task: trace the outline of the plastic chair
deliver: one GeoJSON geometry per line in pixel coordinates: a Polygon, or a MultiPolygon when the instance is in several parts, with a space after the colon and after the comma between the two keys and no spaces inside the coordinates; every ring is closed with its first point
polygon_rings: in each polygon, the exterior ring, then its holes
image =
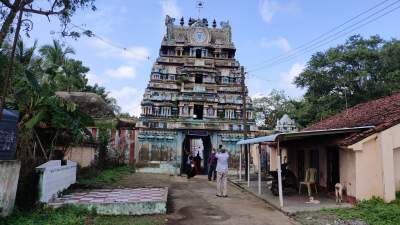
{"type": "Polygon", "coordinates": [[[306,171],[306,176],[304,181],[300,182],[299,189],[299,194],[301,194],[301,187],[304,186],[302,185],[307,186],[308,190],[308,195],[311,196],[311,185],[314,185],[315,189],[315,192],[318,193],[317,189],[316,180],[317,170],[314,168],[308,168],[306,171]]]}

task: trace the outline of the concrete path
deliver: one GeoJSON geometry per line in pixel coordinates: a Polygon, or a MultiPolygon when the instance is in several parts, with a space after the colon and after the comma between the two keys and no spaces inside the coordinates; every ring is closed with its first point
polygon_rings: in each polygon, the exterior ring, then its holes
{"type": "Polygon", "coordinates": [[[180,177],[157,174],[136,173],[127,176],[110,186],[110,188],[116,188],[159,187],[168,187],[169,195],[166,219],[166,225],[298,225],[295,221],[256,197],[232,185],[228,186],[228,198],[218,198],[215,196],[216,192],[216,182],[209,182],[205,176],[197,176],[189,180],[185,177],[180,177]]]}
{"type": "Polygon", "coordinates": [[[176,178],[181,181],[175,183],[170,190],[170,197],[172,205],[172,213],[168,215],[168,224],[173,225],[212,225],[216,224],[221,225],[292,225],[297,224],[293,220],[274,208],[250,194],[241,190],[229,184],[228,194],[229,198],[219,198],[215,196],[216,192],[216,183],[207,181],[206,177],[201,176],[197,176],[189,180],[185,178],[176,178]]]}

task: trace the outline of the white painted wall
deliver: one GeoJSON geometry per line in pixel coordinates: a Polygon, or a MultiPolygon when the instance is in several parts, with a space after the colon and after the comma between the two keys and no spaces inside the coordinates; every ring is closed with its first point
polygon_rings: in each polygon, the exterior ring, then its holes
{"type": "Polygon", "coordinates": [[[395,184],[396,192],[399,192],[400,190],[400,148],[396,148],[398,149],[394,149],[394,154],[393,152],[394,158],[394,168],[395,180],[395,184]]]}
{"type": "Polygon", "coordinates": [[[379,133],[370,136],[348,147],[348,148],[353,149],[356,154],[356,158],[355,162],[356,166],[356,196],[357,200],[368,199],[374,196],[382,197],[385,202],[390,202],[396,198],[396,179],[398,179],[399,170],[397,158],[397,151],[400,147],[400,124],[387,129],[379,133]]]}
{"type": "Polygon", "coordinates": [[[39,185],[39,202],[47,202],[54,197],[57,197],[57,193],[62,191],[68,188],[72,184],[76,182],[76,175],[77,163],[72,161],[67,160],[67,165],[61,166],[61,160],[52,160],[36,168],[41,174],[39,185]]]}
{"type": "Polygon", "coordinates": [[[14,160],[0,160],[0,213],[0,217],[4,217],[9,215],[12,213],[14,206],[17,188],[18,184],[19,174],[21,164],[20,161],[14,160]]]}

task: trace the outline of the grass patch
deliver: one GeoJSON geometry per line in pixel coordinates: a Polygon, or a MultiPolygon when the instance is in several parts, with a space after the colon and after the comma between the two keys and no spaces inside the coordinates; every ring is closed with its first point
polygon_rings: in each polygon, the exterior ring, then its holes
{"type": "Polygon", "coordinates": [[[93,219],[93,225],[160,225],[164,223],[163,220],[164,222],[163,216],[143,216],[139,217],[125,216],[114,216],[116,217],[108,216],[101,216],[93,219]]]}
{"type": "Polygon", "coordinates": [[[166,215],[150,216],[102,216],[98,215],[94,212],[83,207],[71,205],[55,209],[48,207],[38,207],[30,212],[22,212],[15,210],[13,214],[6,218],[0,218],[0,225],[162,225],[166,215]]]}
{"type": "Polygon", "coordinates": [[[108,169],[101,171],[93,176],[94,175],[79,178],[78,181],[79,184],[87,185],[104,184],[108,184],[113,183],[117,181],[123,176],[132,173],[136,172],[135,171],[134,167],[128,166],[129,165],[125,165],[119,167],[108,169]]]}
{"type": "Polygon", "coordinates": [[[328,209],[324,210],[324,211],[336,214],[339,218],[346,219],[359,219],[364,221],[371,225],[400,225],[400,195],[398,192],[396,200],[395,200],[390,203],[384,203],[383,199],[377,198],[372,198],[371,200],[363,201],[357,204],[356,207],[349,209],[342,208],[336,209],[328,209]]]}
{"type": "Polygon", "coordinates": [[[61,207],[56,209],[41,206],[36,208],[30,212],[22,212],[15,209],[12,215],[4,219],[0,219],[0,224],[3,225],[85,225],[86,217],[94,213],[85,208],[76,206],[61,207]]]}

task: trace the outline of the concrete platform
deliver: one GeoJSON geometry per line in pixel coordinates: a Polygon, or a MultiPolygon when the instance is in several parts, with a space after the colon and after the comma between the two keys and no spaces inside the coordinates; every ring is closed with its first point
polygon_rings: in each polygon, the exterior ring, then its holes
{"type": "Polygon", "coordinates": [[[165,214],[167,205],[168,188],[137,188],[133,189],[129,188],[119,189],[105,189],[93,190],[85,192],[77,192],[65,195],[63,197],[52,200],[48,203],[49,206],[58,207],[69,204],[86,206],[90,209],[95,208],[97,213],[103,215],[137,215],[160,214],[165,214]]]}
{"type": "Polygon", "coordinates": [[[279,204],[279,200],[278,196],[273,195],[270,190],[270,182],[264,181],[261,182],[261,196],[258,192],[258,181],[250,181],[250,187],[248,187],[246,181],[240,181],[231,176],[230,182],[243,189],[262,199],[270,204],[276,208],[284,212],[289,214],[293,214],[297,212],[310,211],[317,211],[322,209],[335,208],[349,208],[353,205],[344,202],[340,204],[336,204],[335,200],[327,196],[323,193],[314,194],[314,199],[320,202],[316,204],[312,203],[307,203],[309,199],[306,193],[307,192],[304,188],[302,195],[296,194],[283,196],[283,208],[281,208],[279,204]]]}

